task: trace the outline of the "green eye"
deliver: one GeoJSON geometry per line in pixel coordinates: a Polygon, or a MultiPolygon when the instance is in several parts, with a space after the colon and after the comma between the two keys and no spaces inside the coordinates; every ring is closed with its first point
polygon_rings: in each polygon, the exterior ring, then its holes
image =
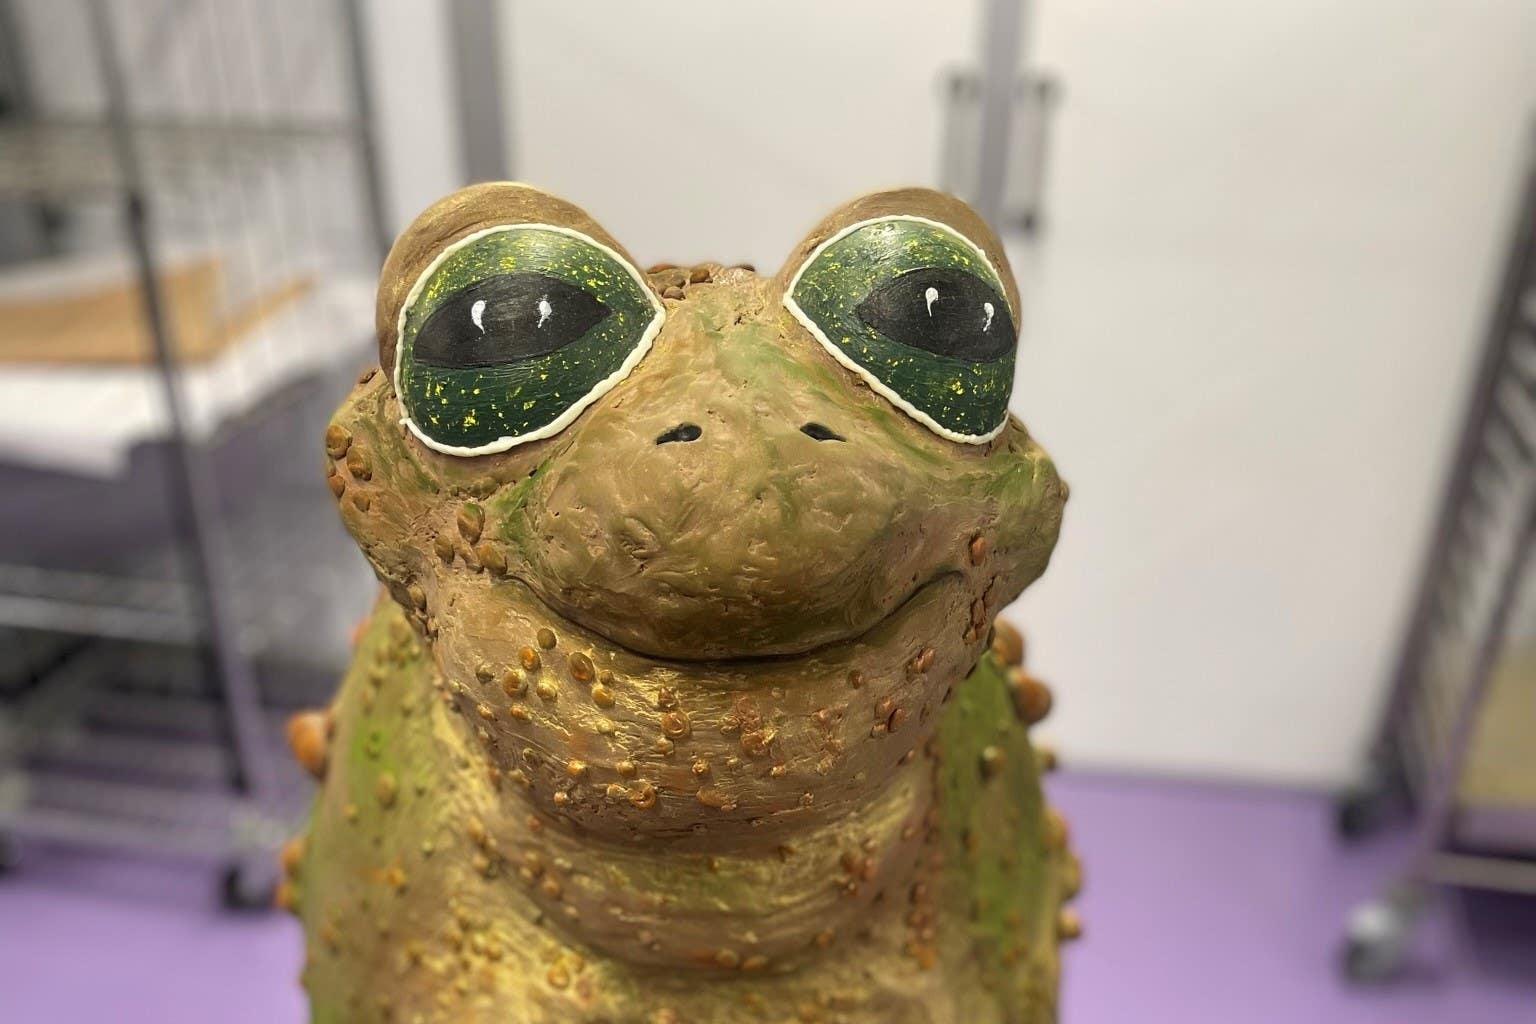
{"type": "Polygon", "coordinates": [[[395,384],[408,427],[429,447],[448,454],[473,455],[497,452],[558,433],[631,371],[648,350],[663,321],[663,307],[638,273],[613,250],[578,232],[558,226],[528,224],[493,227],[470,235],[442,251],[416,282],[400,312],[395,384]]]}
{"type": "Polygon", "coordinates": [[[819,246],[793,276],[783,300],[787,308],[839,361],[865,379],[872,388],[941,436],[957,441],[980,444],[997,436],[1005,423],[1013,379],[1017,330],[1000,276],[980,248],[944,224],[912,216],[891,216],[850,225],[819,246]]]}

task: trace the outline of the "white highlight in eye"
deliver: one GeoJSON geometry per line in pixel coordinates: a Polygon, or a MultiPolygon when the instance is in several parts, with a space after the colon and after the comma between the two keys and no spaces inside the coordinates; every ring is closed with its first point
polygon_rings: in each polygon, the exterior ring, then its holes
{"type": "Polygon", "coordinates": [[[939,293],[936,287],[931,286],[926,289],[924,294],[928,315],[932,318],[932,307],[939,297],[939,293]]]}
{"type": "MultiPolygon", "coordinates": [[[[624,256],[588,235],[564,226],[531,222],[494,225],[460,238],[439,252],[417,278],[399,308],[395,323],[396,352],[403,354],[408,350],[407,324],[423,292],[441,267],[458,252],[488,237],[504,233],[543,231],[573,238],[611,260],[628,276],[648,304],[651,314],[637,342],[621,365],[548,424],[521,435],[504,435],[491,442],[475,447],[450,445],[430,438],[406,409],[403,397],[399,422],[427,448],[447,455],[473,456],[503,452],[522,444],[555,436],[567,427],[588,408],[627,377],[649,352],[666,319],[666,312],[660,297],[645,277],[624,256]]],[[[402,380],[406,358],[396,358],[390,374],[396,396],[403,395],[402,380]]]]}
{"type": "Polygon", "coordinates": [[[483,334],[485,330],[482,322],[483,316],[486,306],[486,299],[475,300],[471,307],[471,318],[473,323],[483,334]]]}
{"type": "MultiPolygon", "coordinates": [[[[1007,307],[1006,289],[996,267],[983,249],[952,226],[929,218],[907,214],[896,214],[854,222],[847,225],[818,244],[803,260],[790,278],[782,297],[782,304],[800,324],[842,366],[859,377],[875,392],[939,436],[955,442],[978,445],[988,443],[1002,434],[1009,422],[1006,416],[993,428],[981,434],[965,434],[942,425],[929,414],[918,408],[867,368],[849,356],[805,310],[795,297],[804,276],[828,250],[850,236],[873,225],[885,225],[898,221],[920,224],[946,235],[962,243],[985,272],[983,276],[994,288],[1007,307]]],[[[396,374],[401,364],[396,360],[396,374]]]]}
{"type": "Polygon", "coordinates": [[[535,328],[541,328],[552,315],[552,307],[546,295],[540,298],[537,307],[539,318],[535,328]]]}
{"type": "Polygon", "coordinates": [[[985,314],[985,319],[983,327],[983,332],[988,331],[993,322],[995,312],[994,305],[990,302],[984,302],[983,307],[985,314]]]}

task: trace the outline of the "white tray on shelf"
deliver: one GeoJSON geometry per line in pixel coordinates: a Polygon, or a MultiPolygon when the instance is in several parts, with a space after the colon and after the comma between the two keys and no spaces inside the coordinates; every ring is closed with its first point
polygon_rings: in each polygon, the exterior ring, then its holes
{"type": "MultiPolygon", "coordinates": [[[[155,366],[8,364],[0,367],[0,461],[110,479],[123,473],[134,445],[170,436],[170,424],[155,366]]],[[[289,383],[344,359],[354,359],[373,332],[374,281],[360,274],[328,276],[211,360],[178,369],[189,412],[188,430],[195,439],[205,438],[222,424],[248,411],[289,383]]]]}

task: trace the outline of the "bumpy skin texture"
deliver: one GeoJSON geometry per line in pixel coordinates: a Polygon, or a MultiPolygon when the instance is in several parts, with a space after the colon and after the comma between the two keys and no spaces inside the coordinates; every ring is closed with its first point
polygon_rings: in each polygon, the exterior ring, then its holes
{"type": "Polygon", "coordinates": [[[328,475],[345,521],[386,587],[332,707],[290,724],[296,754],[323,780],[309,831],[286,850],[283,901],[301,913],[309,948],[304,975],[316,1021],[681,1022],[811,1021],[1035,1024],[1054,1019],[1057,938],[1077,931],[1062,903],[1077,887],[1063,823],[1043,803],[1027,727],[1048,711],[1050,692],[1021,671],[1022,641],[989,618],[1046,568],[1066,491],[1046,455],[1014,419],[987,445],[948,442],[897,410],[832,358],[781,305],[783,283],[817,243],[845,225],[893,210],[943,221],[985,248],[1018,303],[1000,246],[963,203],[919,189],[852,202],[817,227],[774,279],[713,264],[650,273],[668,316],[654,347],[632,374],[556,436],[472,459],[435,453],[405,431],[390,380],[399,307],[411,284],[440,248],[484,226],[531,221],[569,226],[623,251],[578,209],[521,185],[468,188],[431,208],[396,243],[380,285],[381,372],[366,373],[327,431],[328,475]],[[691,443],[657,444],[657,438],[683,421],[703,429],[691,443]],[[842,441],[819,441],[800,430],[808,422],[829,426],[842,441]]]}

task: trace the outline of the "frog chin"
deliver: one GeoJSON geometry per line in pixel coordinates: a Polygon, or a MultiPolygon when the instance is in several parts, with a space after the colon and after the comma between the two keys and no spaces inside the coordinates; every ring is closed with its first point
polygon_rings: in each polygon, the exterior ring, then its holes
{"type": "Polygon", "coordinates": [[[675,849],[704,848],[720,828],[738,830],[754,844],[775,842],[850,813],[880,791],[930,735],[946,692],[975,665],[985,648],[987,631],[970,625],[978,578],[946,570],[916,588],[890,614],[864,632],[796,654],[685,661],[641,654],[555,612],[517,578],[490,581],[456,576],[434,596],[427,634],[444,699],[484,750],[499,778],[516,784],[507,793],[594,836],[625,843],[643,835],[663,838],[675,849]],[[708,834],[698,832],[700,804],[707,808],[708,834]]]}
{"type": "MultiPolygon", "coordinates": [[[[889,608],[871,621],[830,631],[824,626],[805,638],[777,638],[763,649],[753,650],[733,647],[728,655],[713,654],[707,641],[701,644],[690,634],[673,643],[663,641],[643,647],[636,644],[630,631],[607,619],[600,609],[579,609],[552,597],[536,585],[524,584],[521,588],[542,613],[569,631],[587,634],[602,645],[636,659],[686,671],[685,666],[711,666],[716,671],[727,671],[734,666],[788,664],[798,660],[815,660],[846,648],[855,648],[893,624],[912,619],[928,620],[926,615],[919,614],[927,605],[928,598],[945,591],[964,587],[964,574],[952,569],[941,569],[913,586],[889,608]]],[[[707,634],[708,622],[701,624],[700,634],[707,634]]]]}

